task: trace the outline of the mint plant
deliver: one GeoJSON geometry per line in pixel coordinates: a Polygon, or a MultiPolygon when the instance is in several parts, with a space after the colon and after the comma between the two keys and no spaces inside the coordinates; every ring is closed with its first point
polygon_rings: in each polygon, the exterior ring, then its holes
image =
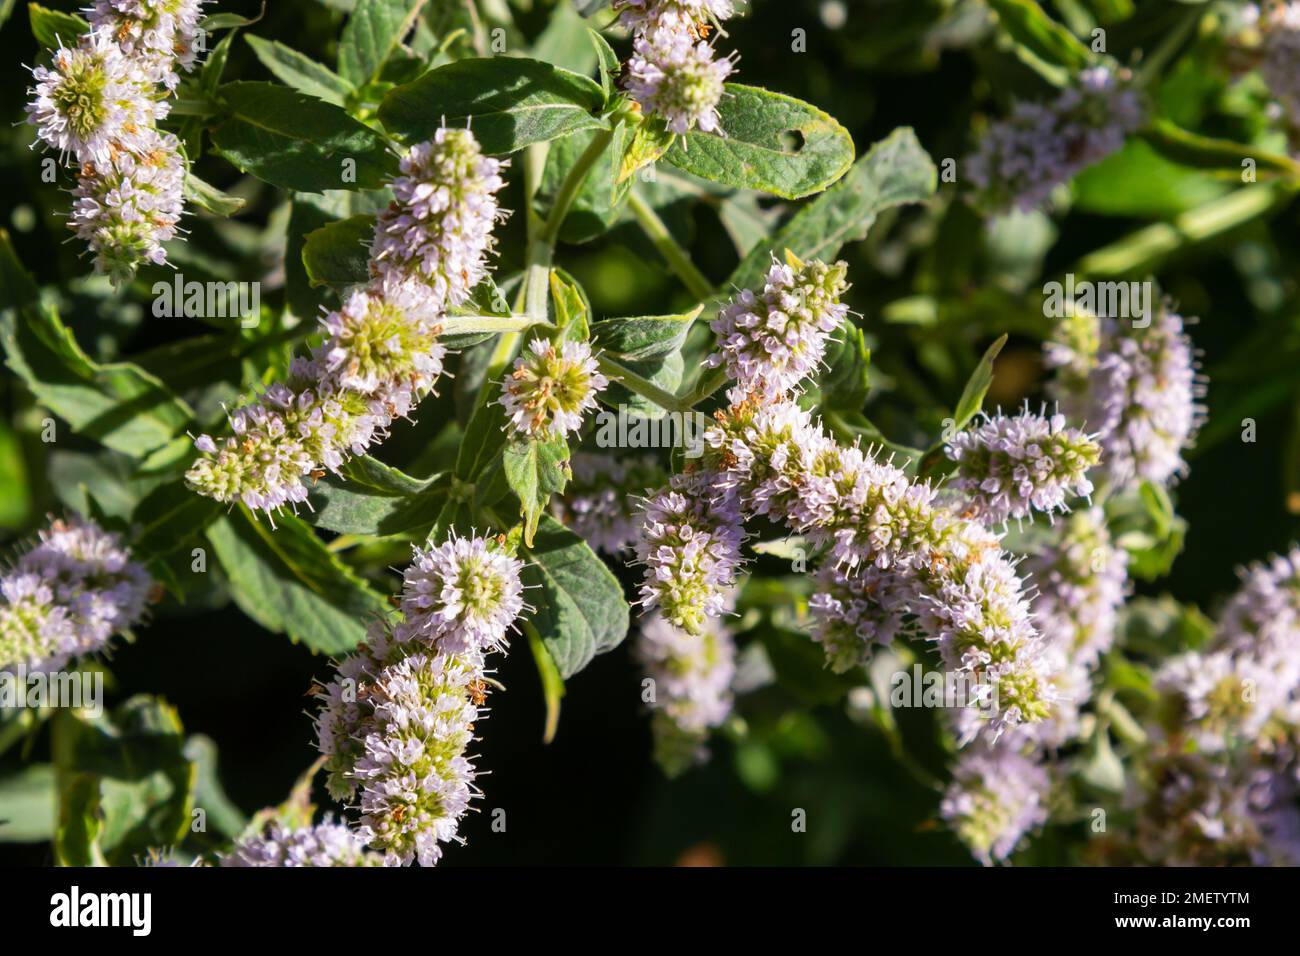
{"type": "Polygon", "coordinates": [[[561,703],[608,692],[646,724],[643,753],[667,778],[713,774],[765,801],[789,800],[810,766],[822,812],[847,835],[889,812],[943,861],[1198,864],[1300,862],[1300,587],[1296,431],[1268,433],[1287,458],[1279,520],[1268,523],[1222,486],[1211,509],[1195,482],[1202,449],[1253,446],[1257,414],[1295,404],[1300,353],[1289,303],[1292,248],[1266,230],[1300,185],[1293,85],[1299,5],[1186,4],[1172,10],[1010,0],[940,5],[870,37],[850,4],[818,5],[824,58],[840,34],[846,85],[804,66],[809,29],[763,34],[763,0],[558,0],[536,3],[423,0],[278,0],[274,11],[214,0],[98,0],[85,10],[26,5],[35,55],[16,140],[40,184],[0,238],[2,526],[17,538],[0,580],[0,842],[48,842],[60,865],[425,866],[511,832],[495,799],[491,740],[574,735],[561,703]],[[311,710],[283,799],[249,817],[211,743],[152,687],[106,680],[216,617],[267,645],[281,635],[309,657],[311,710]],[[1223,602],[1161,593],[1199,529],[1221,527],[1259,524],[1239,589],[1223,602]],[[856,70],[919,73],[941,47],[970,61],[974,82],[838,120],[778,80],[855,110],[856,70]],[[545,704],[529,726],[487,715],[525,679],[545,704]],[[1261,329],[1224,356],[1223,330],[1248,301],[1261,329]],[[919,129],[885,127],[869,146],[849,132],[915,109],[919,129]],[[1242,279],[1226,293],[1181,264],[1196,257],[1242,279]],[[52,221],[85,260],[42,253],[52,221]]]}

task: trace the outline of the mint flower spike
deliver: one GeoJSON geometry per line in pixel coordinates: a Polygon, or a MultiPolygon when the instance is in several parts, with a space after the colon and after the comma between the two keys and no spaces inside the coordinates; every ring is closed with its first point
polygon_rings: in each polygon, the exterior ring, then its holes
{"type": "Polygon", "coordinates": [[[660,30],[684,32],[695,29],[702,23],[718,24],[734,15],[735,7],[733,0],[616,0],[612,7],[619,16],[619,24],[639,34],[652,34],[660,30]]]}
{"type": "Polygon", "coordinates": [[[578,341],[550,342],[540,337],[533,339],[501,382],[502,393],[498,401],[505,409],[514,431],[525,436],[542,440],[561,438],[580,429],[585,415],[597,407],[596,397],[610,382],[598,369],[598,364],[588,343],[578,341]]]}
{"type": "Polygon", "coordinates": [[[704,472],[674,476],[669,485],[645,501],[642,533],[637,545],[638,558],[645,568],[639,603],[647,610],[658,609],[664,620],[694,636],[703,634],[707,619],[726,612],[728,591],[734,586],[740,563],[740,548],[744,535],[739,516],[731,512],[726,503],[710,499],[709,490],[720,476],[704,472]]]}
{"type": "Polygon", "coordinates": [[[454,535],[441,545],[425,549],[415,548],[412,562],[405,572],[401,606],[409,628],[423,639],[437,641],[440,648],[454,653],[499,651],[506,649],[508,632],[525,607],[520,576],[524,564],[493,539],[459,537],[454,535]]]}
{"type": "Polygon", "coordinates": [[[1066,88],[1051,103],[1017,102],[1008,118],[992,123],[965,164],[967,176],[975,186],[973,202],[990,213],[1000,215],[1014,210],[1029,211],[1046,204],[1054,188],[1123,147],[1126,137],[1138,129],[1146,112],[1139,96],[1120,75],[1103,66],[1083,70],[1076,85],[1066,88]]]}
{"type": "Polygon", "coordinates": [[[177,137],[151,129],[142,139],[139,153],[121,151],[104,163],[85,163],[79,173],[69,226],[88,245],[95,258],[95,272],[107,276],[116,288],[131,280],[142,263],[166,264],[165,243],[176,237],[184,210],[185,163],[177,137]]]}
{"type": "Polygon", "coordinates": [[[119,535],[105,531],[94,520],[77,518],[55,520],[0,579],[0,668],[23,666],[34,673],[60,670],[72,660],[104,649],[113,635],[136,625],[144,616],[153,583],[148,574],[122,544],[119,535]]]}
{"type": "Polygon", "coordinates": [[[441,371],[445,349],[437,340],[442,316],[426,298],[410,287],[375,284],[351,292],[340,311],[326,315],[321,324],[328,337],[309,357],[293,360],[287,381],[270,386],[257,400],[228,413],[232,435],[219,444],[212,436],[201,435],[194,444],[202,454],[185,475],[190,488],[224,503],[238,501],[268,514],[307,501],[310,482],[327,472],[336,472],[351,456],[360,455],[384,437],[394,421],[405,416],[430,392],[441,371]]]}
{"type": "Polygon", "coordinates": [[[818,568],[814,592],[809,601],[810,637],[824,649],[828,666],[838,674],[869,663],[877,646],[889,646],[897,636],[910,630],[904,623],[915,590],[903,575],[868,565],[850,574],[830,562],[818,568]]]}
{"type": "Polygon", "coordinates": [[[627,62],[625,87],[629,95],[646,114],[660,117],[670,132],[684,134],[697,127],[703,132],[723,134],[718,107],[725,92],[724,83],[735,67],[731,58],[715,58],[713,47],[704,40],[695,41],[689,33],[674,31],[660,31],[645,37],[639,37],[634,41],[633,54],[627,62]]]}
{"type": "Polygon", "coordinates": [[[106,32],[118,44],[124,55],[136,62],[145,72],[151,82],[174,92],[180,81],[176,66],[189,73],[197,63],[197,41],[202,8],[206,0],[96,0],[86,11],[92,30],[106,32]]]}
{"type": "MultiPolygon", "coordinates": [[[[1085,422],[1096,431],[1102,450],[1102,470],[1117,490],[1146,480],[1165,485],[1186,473],[1187,466],[1180,453],[1191,445],[1205,411],[1199,400],[1205,393],[1204,383],[1198,374],[1195,353],[1180,316],[1161,306],[1142,325],[1133,320],[1102,318],[1096,359],[1081,390],[1061,389],[1061,407],[1073,419],[1085,422]]],[[[1048,352],[1049,362],[1060,354],[1048,352]]]]}
{"type": "Polygon", "coordinates": [[[326,758],[329,791],[339,800],[354,800],[360,816],[357,834],[372,847],[383,852],[387,864],[435,865],[446,842],[464,842],[458,834],[459,820],[477,795],[476,772],[468,752],[490,683],[485,658],[487,652],[505,648],[504,636],[522,610],[520,564],[499,542],[481,538],[455,538],[439,547],[415,551],[415,561],[405,576],[402,604],[407,619],[397,622],[375,621],[359,649],[338,665],[336,679],[317,692],[323,703],[317,719],[318,748],[326,758]]]}
{"type": "Polygon", "coordinates": [[[710,322],[720,348],[705,360],[709,367],[724,366],[740,391],[773,399],[789,392],[819,368],[825,356],[827,340],[846,318],[849,308],[838,300],[850,288],[846,280],[847,266],[843,261],[828,265],[818,260],[803,262],[787,251],[785,263],[773,259],[760,293],[743,290],[710,322]]]}
{"type": "Polygon", "coordinates": [[[495,194],[505,186],[501,173],[507,163],[484,155],[471,131],[443,127],[430,140],[410,147],[400,160],[401,174],[391,184],[395,200],[379,215],[370,252],[370,271],[392,285],[412,282],[433,296],[432,305],[443,310],[462,304],[486,275],[486,258],[496,245],[492,230],[504,214],[498,207],[495,194]]]}
{"type": "MultiPolygon", "coordinates": [[[[921,633],[937,644],[946,666],[973,676],[975,702],[993,705],[983,727],[995,736],[1013,724],[1041,720],[1049,711],[1051,695],[1043,670],[1042,643],[1033,627],[1022,583],[994,534],[941,505],[930,485],[912,482],[903,471],[857,448],[839,446],[794,401],[759,402],[741,399],[705,432],[704,468],[716,470],[714,485],[733,497],[741,514],[767,517],[809,537],[814,546],[826,548],[828,559],[851,576],[870,566],[897,575],[890,603],[910,610],[921,633]]],[[[828,600],[824,608],[832,618],[838,612],[828,600]]]]}
{"type": "Polygon", "coordinates": [[[940,815],[976,858],[986,866],[1005,861],[1031,832],[1046,822],[1050,780],[1045,769],[1013,748],[1002,746],[972,748],[959,755],[953,773],[953,780],[941,800],[940,815]]]}
{"type": "Polygon", "coordinates": [[[151,146],[155,122],[167,116],[168,105],[156,96],[153,85],[135,62],[124,56],[107,31],[93,31],[82,36],[76,46],[58,48],[49,67],[39,66],[32,70],[35,86],[28,92],[33,96],[26,108],[29,122],[36,127],[39,138],[62,156],[71,155],[77,163],[108,164],[119,150],[138,154],[151,146]]]}
{"type": "Polygon", "coordinates": [[[1010,518],[1019,521],[1032,517],[1032,510],[1050,514],[1066,510],[1069,499],[1089,496],[1094,488],[1086,473],[1099,462],[1101,450],[1098,443],[1078,429],[1068,427],[1064,415],[1056,414],[1048,417],[1025,410],[1015,416],[984,416],[983,423],[952,435],[943,450],[958,467],[947,486],[960,495],[972,516],[990,526],[1003,526],[1010,518]]]}
{"type": "Polygon", "coordinates": [[[668,776],[676,776],[693,765],[708,760],[707,740],[710,730],[721,725],[731,713],[733,704],[732,684],[736,671],[736,647],[730,631],[716,618],[707,618],[697,635],[675,627],[656,612],[643,619],[634,652],[654,685],[654,698],[650,703],[656,761],[668,776]]]}
{"type": "Polygon", "coordinates": [[[291,829],[273,821],[263,833],[243,838],[234,845],[229,852],[219,855],[219,867],[375,867],[387,865],[383,855],[368,850],[363,839],[345,825],[328,818],[318,824],[291,829]]]}

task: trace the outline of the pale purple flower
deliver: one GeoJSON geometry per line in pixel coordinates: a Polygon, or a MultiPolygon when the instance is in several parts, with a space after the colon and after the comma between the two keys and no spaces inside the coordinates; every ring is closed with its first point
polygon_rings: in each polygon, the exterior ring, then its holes
{"type": "Polygon", "coordinates": [[[168,105],[155,94],[153,85],[137,63],[125,57],[106,31],[93,31],[82,36],[76,46],[58,48],[49,67],[39,66],[32,71],[35,85],[30,91],[32,98],[26,109],[29,122],[37,127],[38,137],[62,156],[71,154],[78,163],[108,164],[119,151],[138,153],[150,149],[156,138],[153,124],[167,115],[168,105]]]}
{"type": "Polygon", "coordinates": [[[639,34],[652,34],[661,30],[687,32],[706,22],[718,23],[731,17],[735,11],[733,0],[616,0],[612,7],[619,15],[619,24],[639,34]]]}
{"type": "Polygon", "coordinates": [[[691,493],[712,481],[712,475],[676,475],[669,488],[660,491],[645,502],[642,533],[637,545],[637,556],[645,568],[639,601],[646,610],[657,608],[669,623],[692,634],[702,634],[706,619],[725,613],[728,591],[735,583],[743,534],[738,517],[708,501],[704,495],[691,493]]]}
{"type": "Polygon", "coordinates": [[[21,665],[33,672],[59,670],[73,659],[102,650],[114,634],[131,628],[143,618],[153,583],[146,570],[134,560],[118,534],[105,531],[91,519],[56,520],[40,534],[38,542],[18,558],[11,569],[0,577],[0,668],[21,665]]]}
{"type": "Polygon", "coordinates": [[[566,341],[558,344],[539,337],[532,340],[515,362],[501,383],[502,393],[499,402],[504,408],[514,430],[522,435],[543,440],[562,437],[579,430],[586,414],[598,406],[596,396],[608,386],[609,380],[600,372],[588,342],[566,341]]]}
{"type": "Polygon", "coordinates": [[[845,262],[828,265],[816,259],[803,263],[792,258],[788,264],[773,260],[760,293],[743,289],[711,322],[720,349],[705,360],[709,367],[724,366],[740,390],[772,398],[785,394],[817,370],[824,358],[827,340],[846,318],[849,309],[838,300],[848,290],[845,262]]]}
{"type": "Polygon", "coordinates": [[[823,649],[832,670],[841,673],[869,662],[876,647],[890,646],[896,636],[908,632],[906,616],[917,591],[907,576],[868,565],[850,574],[830,562],[818,569],[814,592],[808,604],[811,616],[810,635],[823,649]]]}
{"type": "Polygon", "coordinates": [[[150,129],[139,139],[137,151],[120,151],[104,162],[85,163],[79,173],[69,225],[95,255],[95,270],[119,286],[128,281],[142,264],[163,265],[167,260],[163,245],[177,235],[179,222],[184,211],[184,186],[187,172],[179,141],[173,135],[150,129]]]}
{"type": "Polygon", "coordinates": [[[948,485],[975,519],[996,527],[1011,519],[1023,520],[1036,511],[1050,514],[1067,510],[1070,499],[1089,496],[1094,488],[1086,473],[1099,462],[1100,448],[1091,437],[1067,425],[1064,415],[1043,416],[1025,410],[1015,416],[986,416],[980,424],[955,433],[946,443],[944,451],[958,466],[948,485]]]}
{"type": "Polygon", "coordinates": [[[649,679],[653,681],[653,698],[649,703],[654,716],[653,723],[656,759],[669,775],[675,775],[693,764],[707,759],[706,741],[710,730],[721,725],[731,713],[733,704],[732,683],[736,669],[736,648],[730,632],[717,618],[707,618],[698,634],[692,634],[674,626],[657,613],[643,619],[635,652],[649,679]]]}
{"type": "Polygon", "coordinates": [[[442,650],[452,653],[499,651],[507,645],[507,632],[524,608],[523,589],[519,576],[524,564],[492,539],[453,536],[447,542],[427,549],[416,548],[412,562],[405,572],[401,606],[411,633],[437,643],[442,650]]]}
{"type": "Polygon", "coordinates": [[[652,456],[638,456],[629,460],[616,458],[612,454],[578,451],[571,456],[570,464],[573,475],[562,494],[551,497],[551,509],[557,518],[597,551],[612,557],[623,554],[635,545],[641,526],[641,512],[636,503],[638,498],[663,485],[668,476],[652,456]]]}
{"type": "Polygon", "coordinates": [[[175,91],[180,79],[176,67],[188,72],[196,66],[199,44],[199,22],[205,0],[94,0],[94,4],[86,11],[92,30],[105,33],[113,39],[126,57],[138,63],[145,71],[151,82],[175,91]]]}
{"type": "Polygon", "coordinates": [[[1008,118],[992,124],[981,139],[974,154],[966,160],[966,175],[974,185],[976,203],[993,213],[1034,209],[1044,205],[1053,189],[1121,148],[1127,136],[1139,127],[1145,113],[1138,93],[1105,67],[1093,67],[1082,72],[1078,84],[1064,89],[1052,103],[1017,102],[1008,118]]]}
{"type": "Polygon", "coordinates": [[[670,132],[684,134],[695,128],[707,133],[722,133],[718,108],[725,91],[724,84],[734,68],[731,58],[716,58],[712,46],[704,40],[696,41],[687,31],[661,30],[634,40],[633,53],[626,66],[625,87],[630,97],[648,114],[660,117],[670,132]]]}
{"type": "Polygon", "coordinates": [[[1097,357],[1081,393],[1062,394],[1062,405],[1071,418],[1082,422],[1095,431],[1102,448],[1102,469],[1117,490],[1144,480],[1163,485],[1186,473],[1187,466],[1180,453],[1191,445],[1204,411],[1199,401],[1205,390],[1197,376],[1195,355],[1181,316],[1159,307],[1143,326],[1134,321],[1103,318],[1097,357]]]}
{"type": "Polygon", "coordinates": [[[388,287],[377,284],[355,290],[348,294],[339,310],[329,313],[321,323],[328,336],[324,355],[327,368],[343,388],[370,395],[393,382],[403,382],[420,396],[428,393],[442,372],[446,348],[438,341],[442,314],[417,289],[408,284],[388,287]]]}
{"type": "Polygon", "coordinates": [[[1300,56],[1300,2],[1271,2],[1264,5],[1262,10],[1254,5],[1247,7],[1255,13],[1253,19],[1259,28],[1262,41],[1259,72],[1290,127],[1300,129],[1300,79],[1296,75],[1295,64],[1300,56]]]}
{"type": "Polygon", "coordinates": [[[503,217],[494,194],[505,186],[501,173],[506,162],[484,156],[474,135],[468,130],[440,128],[431,140],[411,146],[400,160],[401,173],[391,185],[395,201],[379,216],[371,248],[371,270],[393,285],[412,281],[424,287],[435,308],[444,309],[462,304],[486,274],[486,257],[494,248],[493,226],[503,217]]]}
{"type": "Polygon", "coordinates": [[[1007,860],[1029,834],[1046,822],[1050,780],[1044,768],[1010,746],[974,747],[960,754],[953,772],[953,779],[943,797],[940,808],[941,817],[979,861],[987,865],[1007,860]]]}
{"type": "Polygon", "coordinates": [[[328,819],[317,824],[290,829],[277,822],[271,822],[263,833],[242,838],[227,853],[219,854],[219,866],[227,867],[373,867],[386,865],[384,857],[367,849],[365,841],[345,825],[328,819]]]}

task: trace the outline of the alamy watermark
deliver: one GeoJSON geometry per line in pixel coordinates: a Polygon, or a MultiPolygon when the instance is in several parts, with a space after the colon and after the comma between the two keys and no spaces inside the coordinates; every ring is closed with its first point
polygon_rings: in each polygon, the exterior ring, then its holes
{"type": "Polygon", "coordinates": [[[1044,309],[1045,316],[1058,319],[1068,317],[1072,309],[1079,309],[1097,316],[1130,320],[1134,328],[1147,328],[1152,321],[1153,283],[1149,281],[1110,281],[1104,282],[1076,281],[1073,273],[1066,273],[1064,284],[1055,280],[1044,284],[1043,291],[1045,296],[1044,309]]]}
{"type": "Polygon", "coordinates": [[[92,717],[100,717],[103,711],[104,675],[98,671],[90,672],[78,671],[28,672],[26,665],[21,664],[13,671],[0,671],[0,711],[11,709],[73,708],[82,710],[92,717]]]}
{"type": "Polygon", "coordinates": [[[695,411],[668,411],[659,419],[629,414],[623,405],[616,410],[602,410],[596,414],[596,444],[602,448],[683,448],[684,458],[697,460],[703,453],[703,435],[710,422],[708,415],[695,411]]]}
{"type": "Polygon", "coordinates": [[[895,708],[971,708],[994,715],[999,710],[997,684],[967,671],[926,671],[918,662],[909,670],[895,671],[890,677],[890,705],[895,708]]]}
{"type": "Polygon", "coordinates": [[[151,288],[154,297],[153,316],[160,318],[183,317],[205,319],[239,318],[242,328],[255,328],[260,320],[260,282],[185,281],[184,274],[177,272],[172,282],[159,281],[151,288]]]}

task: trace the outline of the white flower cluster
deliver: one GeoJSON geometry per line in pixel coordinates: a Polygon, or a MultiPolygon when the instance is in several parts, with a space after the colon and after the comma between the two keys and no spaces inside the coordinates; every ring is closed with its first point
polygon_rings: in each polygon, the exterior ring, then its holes
{"type": "Polygon", "coordinates": [[[1065,416],[1035,414],[1026,410],[1015,416],[985,416],[982,423],[954,434],[945,445],[945,454],[958,465],[948,487],[959,495],[973,517],[995,527],[1011,519],[1022,521],[1036,511],[1050,514],[1068,509],[1070,498],[1090,496],[1093,487],[1086,474],[1100,460],[1099,444],[1077,429],[1067,426],[1065,416]]]}
{"type": "Polygon", "coordinates": [[[506,647],[507,634],[524,608],[520,579],[521,563],[495,539],[454,538],[439,546],[417,552],[406,572],[401,602],[405,618],[397,623],[377,622],[354,654],[339,664],[336,678],[319,692],[323,702],[317,722],[318,746],[326,757],[330,791],[339,800],[355,800],[360,814],[357,832],[363,842],[382,852],[387,863],[433,865],[441,858],[443,843],[464,841],[457,833],[460,819],[478,793],[474,784],[476,773],[468,752],[488,689],[486,655],[506,647]]]}
{"type": "Polygon", "coordinates": [[[502,393],[499,402],[505,409],[511,424],[517,433],[542,440],[562,438],[581,429],[585,414],[597,406],[596,396],[608,386],[608,379],[602,374],[587,342],[569,340],[558,344],[539,337],[532,340],[501,383],[502,393]]]}
{"type": "Polygon", "coordinates": [[[89,12],[90,28],[73,46],[56,49],[49,66],[36,66],[27,114],[40,139],[79,169],[69,227],[88,244],[95,257],[95,269],[118,285],[130,279],[141,264],[166,262],[164,244],[176,235],[184,207],[184,188],[187,171],[179,140],[157,127],[170,110],[167,94],[179,83],[175,68],[193,69],[201,0],[99,0],[89,12]]]}
{"type": "Polygon", "coordinates": [[[668,775],[673,776],[708,758],[706,743],[710,730],[721,725],[731,713],[733,701],[732,684],[736,671],[736,647],[730,631],[716,618],[707,619],[699,634],[691,634],[674,626],[658,614],[650,614],[643,622],[635,651],[655,689],[651,702],[656,760],[668,775]]]}
{"type": "Polygon", "coordinates": [[[91,519],[56,520],[0,579],[0,668],[23,666],[32,672],[59,670],[72,659],[101,650],[115,633],[131,628],[144,616],[152,585],[149,575],[131,556],[116,533],[107,532],[91,519]]]}
{"type": "Polygon", "coordinates": [[[1145,480],[1162,485],[1185,474],[1187,467],[1180,453],[1192,443],[1204,411],[1200,401],[1206,390],[1197,373],[1195,352],[1180,316],[1162,306],[1144,324],[1105,316],[1100,319],[1094,355],[1081,354],[1058,339],[1044,352],[1047,365],[1062,370],[1055,385],[1061,407],[1072,420],[1082,421],[1095,430],[1102,450],[1102,469],[1116,491],[1145,480]],[[1086,367],[1086,378],[1079,374],[1086,367]]]}
{"type": "Polygon", "coordinates": [[[625,90],[647,115],[660,117],[669,131],[681,135],[695,128],[711,133],[722,133],[718,111],[727,78],[734,70],[732,58],[719,58],[706,38],[711,29],[734,13],[733,0],[617,0],[614,6],[620,14],[620,23],[633,32],[633,54],[626,64],[625,90]]]}
{"type": "Polygon", "coordinates": [[[402,176],[393,184],[398,200],[379,218],[372,247],[372,282],[349,293],[341,307],[320,321],[326,340],[306,357],[293,360],[288,381],[271,386],[260,398],[229,413],[231,435],[221,441],[204,434],[194,443],[202,455],[187,472],[187,483],[198,492],[223,502],[238,501],[269,513],[307,501],[310,482],[381,441],[394,421],[407,416],[432,389],[443,368],[445,348],[438,339],[447,309],[463,301],[485,273],[484,262],[492,247],[492,227],[500,217],[493,194],[502,187],[498,162],[483,157],[470,131],[441,129],[431,142],[414,145],[402,160],[402,176]]]}
{"type": "Polygon", "coordinates": [[[954,771],[954,776],[941,801],[940,815],[981,862],[987,865],[1008,858],[1026,835],[1046,821],[1050,779],[1044,768],[1006,745],[986,748],[977,747],[963,753],[954,771]]]}
{"type": "Polygon", "coordinates": [[[282,867],[374,867],[386,865],[385,857],[367,849],[363,838],[344,824],[327,819],[319,824],[289,829],[278,823],[271,823],[263,833],[247,837],[237,842],[229,852],[219,855],[219,866],[263,868],[282,867]]]}

